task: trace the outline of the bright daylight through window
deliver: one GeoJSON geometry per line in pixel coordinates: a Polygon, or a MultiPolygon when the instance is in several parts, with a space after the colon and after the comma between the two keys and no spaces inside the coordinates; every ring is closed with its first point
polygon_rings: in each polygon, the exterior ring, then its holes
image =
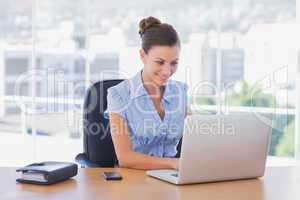
{"type": "Polygon", "coordinates": [[[179,66],[174,78],[189,84],[189,101],[192,106],[193,112],[202,114],[255,112],[266,119],[273,117],[272,138],[269,155],[295,157],[295,138],[300,135],[294,123],[299,116],[296,88],[298,36],[296,32],[296,0],[226,0],[222,1],[210,0],[165,1],[153,0],[151,2],[143,0],[126,1],[118,0],[109,1],[81,0],[0,0],[0,149],[1,165],[21,165],[38,159],[51,160],[73,161],[77,153],[82,151],[82,104],[85,90],[90,84],[100,80],[114,78],[128,78],[135,74],[142,66],[139,56],[140,40],[137,30],[139,20],[147,16],[154,16],[173,25],[180,35],[182,46],[179,66]]]}

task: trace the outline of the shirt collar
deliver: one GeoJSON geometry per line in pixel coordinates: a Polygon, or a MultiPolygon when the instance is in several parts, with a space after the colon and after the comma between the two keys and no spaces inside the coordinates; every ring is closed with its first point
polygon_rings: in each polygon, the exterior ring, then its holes
{"type": "MultiPolygon", "coordinates": [[[[130,85],[132,93],[131,96],[132,99],[137,98],[143,96],[148,95],[148,93],[144,87],[142,79],[142,70],[139,71],[139,72],[130,79],[129,80],[130,85]]],[[[166,84],[164,93],[163,97],[163,101],[164,100],[169,103],[170,101],[168,97],[171,93],[171,90],[169,80],[168,80],[166,84]]]]}

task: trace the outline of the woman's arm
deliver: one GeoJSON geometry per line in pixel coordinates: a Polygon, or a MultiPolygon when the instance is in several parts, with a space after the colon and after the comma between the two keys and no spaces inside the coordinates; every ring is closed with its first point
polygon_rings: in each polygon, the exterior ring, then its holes
{"type": "Polygon", "coordinates": [[[169,168],[174,169],[178,169],[178,158],[164,158],[149,156],[142,153],[136,152],[132,150],[132,146],[129,134],[128,126],[126,121],[122,117],[116,113],[110,113],[109,118],[110,116],[110,128],[113,142],[116,153],[119,163],[120,167],[125,167],[139,169],[164,169],[169,168]]]}

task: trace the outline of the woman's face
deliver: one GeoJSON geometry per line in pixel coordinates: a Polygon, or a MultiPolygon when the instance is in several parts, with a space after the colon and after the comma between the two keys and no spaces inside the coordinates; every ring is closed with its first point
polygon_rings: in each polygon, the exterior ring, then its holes
{"type": "Polygon", "coordinates": [[[155,84],[159,86],[161,86],[165,85],[168,79],[176,72],[177,68],[180,51],[180,47],[177,45],[173,45],[175,46],[154,46],[149,49],[148,53],[147,53],[142,49],[141,48],[140,53],[141,59],[144,65],[143,73],[155,84]]]}

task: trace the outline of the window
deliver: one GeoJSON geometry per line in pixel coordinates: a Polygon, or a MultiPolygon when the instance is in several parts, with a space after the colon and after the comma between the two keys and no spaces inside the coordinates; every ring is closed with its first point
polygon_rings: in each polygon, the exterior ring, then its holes
{"type": "Polygon", "coordinates": [[[221,12],[220,17],[220,28],[221,32],[220,37],[220,58],[222,74],[221,78],[222,88],[222,103],[227,110],[225,112],[249,112],[249,110],[267,119],[273,117],[272,137],[269,155],[286,156],[291,157],[295,156],[295,121],[296,91],[295,87],[297,70],[297,42],[296,7],[296,1],[287,1],[283,2],[279,1],[239,1],[232,0],[221,6],[227,7],[228,11],[221,12]]]}
{"type": "Polygon", "coordinates": [[[300,144],[294,146],[295,138],[300,137],[297,133],[294,120],[299,117],[297,95],[297,49],[299,50],[296,37],[296,0],[251,0],[242,1],[234,0],[218,1],[212,0],[164,1],[132,1],[128,2],[117,0],[107,2],[92,0],[18,0],[7,1],[0,0],[0,82],[0,147],[1,165],[22,165],[29,162],[42,159],[73,161],[76,154],[82,151],[82,137],[81,106],[86,88],[92,83],[100,80],[112,78],[129,78],[143,67],[138,54],[140,39],[138,33],[138,23],[141,18],[152,15],[173,25],[180,35],[182,46],[181,56],[178,71],[173,78],[188,83],[190,102],[195,113],[206,114],[241,112],[255,112],[266,119],[274,118],[272,141],[270,155],[293,157],[300,144]],[[8,149],[13,149],[13,155],[5,155],[8,149]]]}

